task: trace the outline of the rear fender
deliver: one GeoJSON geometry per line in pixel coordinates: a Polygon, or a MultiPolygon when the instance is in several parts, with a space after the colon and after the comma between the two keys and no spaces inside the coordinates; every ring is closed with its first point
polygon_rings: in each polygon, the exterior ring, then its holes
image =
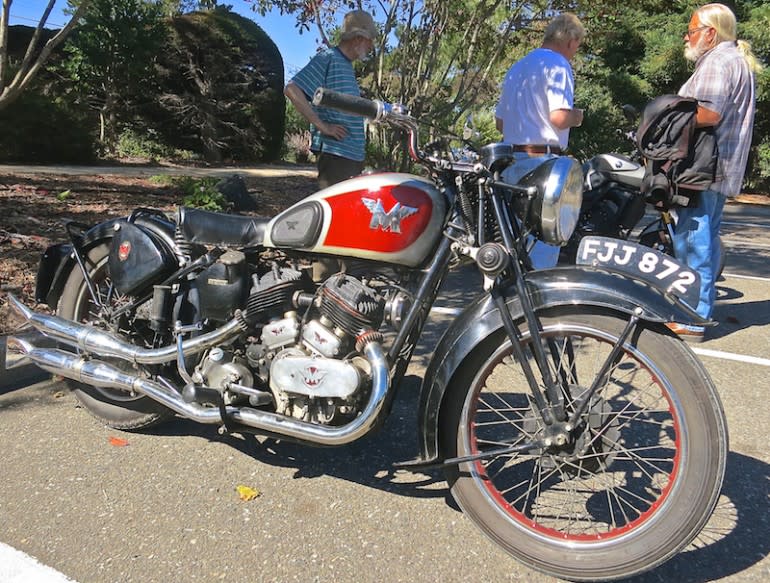
{"type": "MultiPolygon", "coordinates": [[[[535,271],[527,275],[527,284],[536,312],[560,306],[584,306],[637,315],[643,320],[651,322],[678,322],[688,324],[702,324],[706,322],[695,312],[672,296],[623,275],[588,267],[570,267],[535,271]]],[[[461,313],[443,335],[435,350],[422,384],[418,417],[421,453],[419,459],[405,464],[418,466],[435,462],[439,454],[438,442],[441,410],[448,390],[466,358],[497,332],[503,332],[503,324],[500,312],[489,295],[483,295],[461,313]]],[[[523,318],[522,306],[512,284],[505,292],[508,309],[514,321],[523,318]]]]}
{"type": "MultiPolygon", "coordinates": [[[[73,252],[73,245],[68,243],[53,245],[47,248],[42,257],[38,269],[35,297],[38,303],[45,303],[53,309],[56,309],[65,284],[73,269],[78,269],[78,265],[73,252]]],[[[82,255],[86,253],[99,244],[112,240],[115,224],[127,222],[127,218],[119,218],[100,223],[91,228],[82,235],[78,242],[82,255]]],[[[157,235],[171,248],[175,248],[173,236],[173,223],[161,221],[153,215],[138,216],[134,222],[150,230],[157,235]]]]}

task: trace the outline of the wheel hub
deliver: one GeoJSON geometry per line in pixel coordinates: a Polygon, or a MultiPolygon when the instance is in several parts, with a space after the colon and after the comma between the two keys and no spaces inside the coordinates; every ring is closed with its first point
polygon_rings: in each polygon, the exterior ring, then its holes
{"type": "MultiPolygon", "coordinates": [[[[595,395],[592,399],[587,411],[574,427],[567,421],[554,423],[549,426],[544,425],[538,414],[534,414],[531,421],[525,424],[525,429],[535,436],[541,438],[545,446],[540,452],[540,463],[544,469],[554,469],[558,466],[571,477],[578,474],[594,472],[600,468],[609,466],[615,458],[620,447],[620,422],[609,404],[600,396],[595,395]]],[[[588,391],[582,387],[570,387],[571,394],[584,394],[588,391]]]]}

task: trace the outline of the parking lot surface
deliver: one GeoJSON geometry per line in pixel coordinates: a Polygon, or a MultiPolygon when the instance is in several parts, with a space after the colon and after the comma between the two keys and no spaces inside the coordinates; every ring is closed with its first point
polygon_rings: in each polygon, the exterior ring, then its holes
{"type": "MultiPolygon", "coordinates": [[[[522,566],[485,538],[454,506],[440,472],[414,473],[394,470],[391,463],[413,457],[416,450],[416,402],[420,379],[441,328],[467,300],[467,286],[479,285],[461,277],[448,287],[401,390],[392,414],[382,431],[348,447],[325,449],[241,436],[219,436],[215,428],[178,419],[152,433],[126,434],[105,428],[79,408],[61,384],[45,382],[0,394],[0,541],[81,582],[320,581],[556,581],[522,566]],[[235,488],[241,484],[260,493],[251,501],[241,501],[235,488]],[[114,436],[127,443],[116,447],[114,436]]],[[[634,581],[700,581],[763,582],[770,580],[770,448],[768,444],[770,376],[770,207],[727,205],[723,232],[728,251],[724,280],[720,282],[715,334],[695,348],[718,388],[726,411],[731,442],[724,490],[714,517],[693,545],[660,568],[634,581]]]]}

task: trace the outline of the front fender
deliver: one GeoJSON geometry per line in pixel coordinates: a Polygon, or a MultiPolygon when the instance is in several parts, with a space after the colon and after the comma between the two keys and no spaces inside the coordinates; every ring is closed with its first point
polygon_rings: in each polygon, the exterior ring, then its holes
{"type": "MultiPolygon", "coordinates": [[[[678,322],[688,324],[702,324],[706,322],[698,314],[671,295],[623,275],[590,267],[579,266],[536,271],[527,275],[527,285],[536,311],[561,306],[591,306],[629,314],[636,314],[643,320],[654,322],[678,322]]],[[[429,465],[438,459],[439,416],[447,389],[465,359],[488,337],[503,328],[502,318],[499,310],[489,295],[483,295],[461,313],[444,333],[435,350],[422,384],[418,417],[421,453],[419,459],[404,465],[412,466],[429,465]]],[[[523,311],[514,286],[510,285],[505,292],[509,311],[514,320],[522,319],[523,311]]]]}

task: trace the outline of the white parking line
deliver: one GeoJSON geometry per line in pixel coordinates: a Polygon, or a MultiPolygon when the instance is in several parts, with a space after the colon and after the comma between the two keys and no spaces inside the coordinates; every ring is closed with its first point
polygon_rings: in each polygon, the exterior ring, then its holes
{"type": "Polygon", "coordinates": [[[5,544],[0,542],[0,583],[75,583],[74,580],[51,568],[42,564],[32,557],[5,544]]]}
{"type": "Polygon", "coordinates": [[[740,279],[756,281],[770,282],[770,278],[765,277],[751,276],[737,274],[727,273],[722,273],[723,277],[728,278],[740,279]]]}
{"type": "Polygon", "coordinates": [[[764,244],[752,242],[747,244],[747,243],[742,241],[734,243],[723,239],[723,246],[729,249],[738,248],[743,249],[747,248],[752,249],[770,249],[770,244],[764,244]]]}
{"type": "Polygon", "coordinates": [[[740,222],[722,221],[721,225],[756,228],[765,229],[770,228],[770,225],[765,224],[745,223],[740,222]]]}
{"type": "Polygon", "coordinates": [[[452,308],[439,306],[435,306],[431,308],[431,313],[454,316],[458,316],[462,311],[462,309],[456,308],[452,308]]]}
{"type": "Polygon", "coordinates": [[[693,352],[701,356],[711,357],[726,360],[730,360],[744,363],[753,364],[770,367],[770,359],[756,357],[719,351],[693,347],[693,352]]]}

